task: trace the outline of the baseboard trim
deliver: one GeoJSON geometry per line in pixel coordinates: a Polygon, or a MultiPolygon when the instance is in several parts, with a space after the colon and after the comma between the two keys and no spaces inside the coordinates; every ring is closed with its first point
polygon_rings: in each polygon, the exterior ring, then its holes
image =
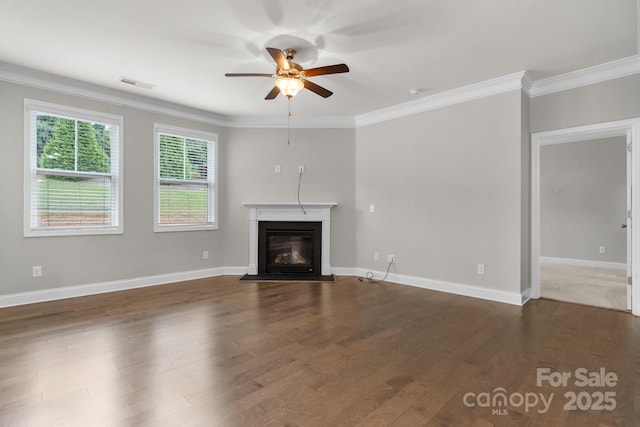
{"type": "MultiPolygon", "coordinates": [[[[525,304],[530,298],[526,291],[522,293],[515,293],[485,288],[469,285],[443,281],[419,277],[399,274],[389,273],[386,281],[404,285],[412,286],[442,292],[487,300],[521,306],[525,304]]],[[[385,276],[385,272],[356,269],[357,276],[366,277],[367,273],[373,273],[375,278],[380,279],[385,276]]]]}
{"type": "Polygon", "coordinates": [[[576,259],[565,258],[551,257],[546,257],[540,256],[540,263],[558,264],[576,266],[599,268],[609,269],[624,270],[628,269],[626,263],[611,262],[576,259]]]}
{"type": "MultiPolygon", "coordinates": [[[[105,293],[161,285],[190,280],[227,275],[243,275],[247,273],[247,267],[220,267],[215,268],[173,273],[121,280],[27,292],[5,295],[0,295],[0,308],[16,306],[105,293]]],[[[480,287],[400,274],[390,273],[385,281],[405,285],[470,297],[521,306],[531,299],[527,289],[521,294],[489,289],[480,287]]],[[[371,271],[359,268],[333,267],[331,273],[337,276],[349,276],[364,277],[371,271]]],[[[379,278],[384,277],[385,272],[373,271],[374,277],[379,278]]]]}
{"type": "Polygon", "coordinates": [[[524,305],[532,299],[531,294],[531,288],[528,288],[521,292],[521,304],[519,305],[524,305]]]}
{"type": "Polygon", "coordinates": [[[238,266],[234,267],[222,267],[223,271],[224,271],[223,275],[238,276],[243,276],[248,273],[248,268],[247,266],[241,267],[243,266],[238,266]]]}
{"type": "Polygon", "coordinates": [[[358,269],[354,268],[344,267],[332,267],[331,272],[332,270],[332,274],[339,276],[357,276],[358,274],[358,269]]]}
{"type": "Polygon", "coordinates": [[[146,287],[217,276],[221,276],[227,274],[225,268],[213,268],[206,269],[150,276],[138,278],[104,282],[85,285],[72,286],[5,295],[0,295],[0,308],[30,304],[105,293],[146,287]]]}

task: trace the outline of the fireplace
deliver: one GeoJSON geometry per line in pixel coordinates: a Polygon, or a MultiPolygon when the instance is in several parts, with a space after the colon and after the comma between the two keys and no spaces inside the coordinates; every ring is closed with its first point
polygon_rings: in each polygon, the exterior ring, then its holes
{"type": "Polygon", "coordinates": [[[258,248],[258,275],[286,275],[319,276],[321,272],[321,242],[322,222],[270,221],[259,221],[258,248]]]}
{"type": "Polygon", "coordinates": [[[291,279],[314,280],[312,278],[328,278],[332,276],[330,249],[331,220],[330,211],[338,203],[304,203],[304,211],[298,203],[283,203],[255,202],[243,204],[249,208],[249,265],[246,271],[246,278],[274,277],[278,274],[287,276],[291,275],[291,279]],[[270,223],[281,232],[272,233],[272,240],[276,246],[283,246],[291,249],[282,251],[277,263],[278,251],[273,252],[272,260],[267,260],[264,249],[260,249],[259,239],[263,223],[270,223]],[[312,256],[304,256],[304,261],[298,255],[292,255],[294,251],[300,253],[299,248],[312,252],[312,256]],[[313,244],[309,247],[309,237],[308,230],[313,230],[313,244]],[[296,224],[293,230],[282,229],[284,224],[296,224]],[[261,268],[268,265],[272,273],[265,273],[261,268]],[[285,238],[286,233],[292,234],[291,238],[285,238]],[[288,273],[276,272],[287,269],[288,273]],[[310,268],[308,258],[312,260],[310,268]],[[308,272],[311,267],[314,272],[308,272]],[[297,263],[305,261],[303,265],[297,263]]]}

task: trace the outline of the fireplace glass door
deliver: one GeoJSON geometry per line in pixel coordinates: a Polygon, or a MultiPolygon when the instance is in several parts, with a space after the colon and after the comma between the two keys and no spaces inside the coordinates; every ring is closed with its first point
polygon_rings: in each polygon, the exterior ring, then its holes
{"type": "Polygon", "coordinates": [[[320,275],[321,229],[321,223],[309,222],[259,222],[259,274],[293,274],[320,275]]]}

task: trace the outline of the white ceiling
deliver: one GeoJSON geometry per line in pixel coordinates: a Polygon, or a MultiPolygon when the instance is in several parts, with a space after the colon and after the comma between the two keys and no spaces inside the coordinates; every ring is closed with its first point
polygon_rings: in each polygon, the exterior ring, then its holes
{"type": "Polygon", "coordinates": [[[298,116],[355,116],[459,87],[526,70],[536,80],[635,55],[638,51],[638,21],[637,0],[308,0],[190,0],[186,1],[100,0],[1,0],[0,27],[0,61],[229,116],[279,116],[287,111],[286,97],[264,101],[274,82],[266,78],[225,78],[224,72],[275,72],[275,64],[264,47],[295,48],[299,52],[295,60],[305,68],[342,63],[350,65],[351,73],[310,78],[336,94],[326,99],[304,90],[292,100],[292,108],[298,116]],[[151,90],[121,84],[122,75],[155,85],[151,90]],[[416,96],[408,93],[413,87],[426,89],[416,96]]]}

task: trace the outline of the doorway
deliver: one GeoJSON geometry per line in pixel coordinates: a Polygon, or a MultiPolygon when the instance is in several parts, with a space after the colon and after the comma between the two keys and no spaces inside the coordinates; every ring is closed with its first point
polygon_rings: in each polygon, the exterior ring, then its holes
{"type": "Polygon", "coordinates": [[[540,151],[540,293],[543,298],[620,310],[630,310],[627,298],[627,181],[627,139],[624,135],[610,138],[542,145],[540,151]]]}
{"type": "MultiPolygon", "coordinates": [[[[531,220],[531,298],[541,298],[541,261],[548,261],[552,256],[545,259],[542,252],[541,193],[541,156],[543,147],[552,145],[609,139],[616,140],[623,139],[625,145],[637,141],[640,134],[640,119],[627,120],[538,133],[532,135],[531,154],[532,165],[531,220]]],[[[617,226],[627,225],[622,232],[627,234],[626,245],[626,253],[628,273],[622,272],[628,277],[626,289],[627,309],[631,310],[634,315],[640,315],[640,297],[637,284],[639,269],[634,267],[640,265],[640,242],[629,218],[617,226]]],[[[631,188],[638,188],[639,176],[640,155],[639,150],[631,149],[627,162],[627,179],[628,197],[626,201],[631,211],[640,212],[637,208],[639,202],[631,197],[631,188]]],[[[606,255],[606,244],[596,246],[598,250],[598,256],[606,255]],[[605,246],[603,254],[599,252],[603,250],[600,246],[605,246]]],[[[580,215],[573,212],[576,220],[581,219],[580,215]]],[[[621,261],[612,266],[620,268],[621,261]]],[[[617,249],[618,261],[621,251],[617,249]]],[[[563,258],[558,255],[554,258],[563,258]]]]}

